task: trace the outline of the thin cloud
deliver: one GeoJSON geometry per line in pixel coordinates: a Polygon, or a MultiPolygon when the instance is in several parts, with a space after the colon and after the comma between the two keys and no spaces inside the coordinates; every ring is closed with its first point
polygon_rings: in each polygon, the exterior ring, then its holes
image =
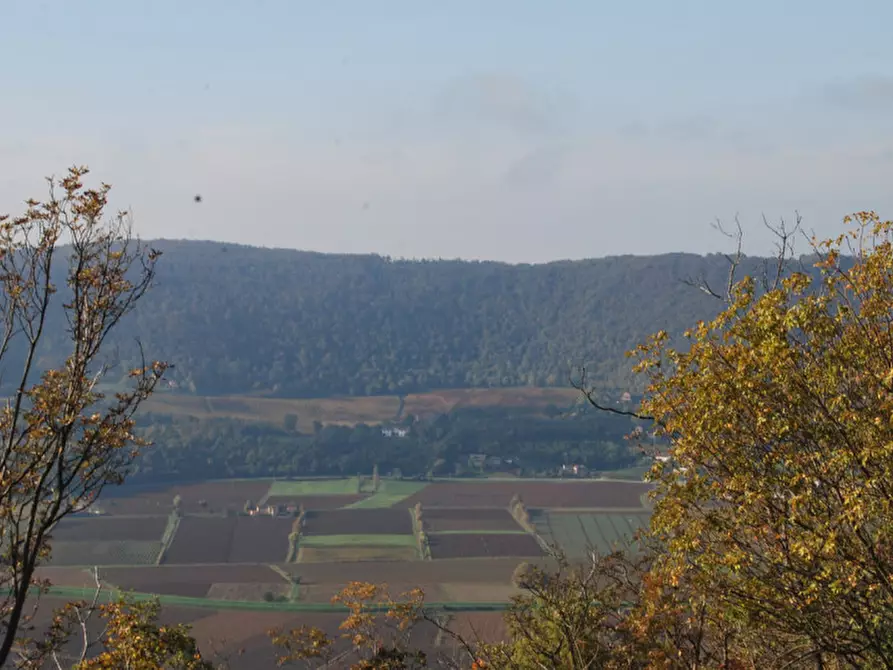
{"type": "Polygon", "coordinates": [[[825,100],[835,105],[847,108],[874,111],[893,111],[893,77],[887,76],[866,76],[853,79],[830,82],[824,86],[822,93],[825,100]]]}
{"type": "Polygon", "coordinates": [[[443,122],[463,128],[474,126],[500,127],[522,135],[540,135],[554,132],[560,129],[569,101],[557,99],[556,95],[535,86],[518,76],[505,73],[480,73],[456,78],[447,84],[435,100],[436,117],[443,122]]]}
{"type": "MultiPolygon", "coordinates": [[[[143,144],[123,150],[113,139],[82,138],[72,141],[36,137],[18,142],[11,157],[16,168],[0,179],[0,211],[18,211],[22,197],[41,194],[41,175],[59,171],[76,161],[90,164],[95,178],[112,182],[114,206],[134,207],[137,229],[144,237],[191,237],[329,251],[375,252],[399,256],[457,256],[526,261],[623,253],[653,253],[668,250],[716,251],[723,241],[709,236],[709,221],[741,212],[745,222],[803,210],[809,225],[823,234],[839,229],[840,218],[852,209],[875,208],[883,214],[893,210],[888,186],[893,166],[887,161],[893,146],[867,137],[859,143],[837,138],[803,146],[776,132],[776,151],[745,153],[726,142],[673,140],[645,141],[606,131],[553,138],[445,135],[396,142],[369,139],[335,147],[325,138],[298,137],[281,127],[215,127],[146,136],[143,144]],[[196,192],[205,196],[200,209],[192,201],[196,192]]],[[[756,251],[771,249],[771,242],[757,237],[756,251]]]]}

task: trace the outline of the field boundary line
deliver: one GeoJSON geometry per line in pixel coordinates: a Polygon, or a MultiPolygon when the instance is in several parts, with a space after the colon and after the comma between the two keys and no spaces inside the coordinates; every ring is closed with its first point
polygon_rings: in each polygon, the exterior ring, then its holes
{"type": "MultiPolygon", "coordinates": [[[[547,509],[542,509],[540,513],[545,515],[546,523],[551,538],[554,543],[554,546],[550,546],[538,531],[533,534],[535,539],[543,550],[548,556],[553,556],[557,546],[561,551],[565,550],[560,546],[556,537],[554,529],[552,525],[550,513],[547,509]]],[[[535,522],[532,527],[536,528],[535,522]]]]}
{"type": "Polygon", "coordinates": [[[170,547],[173,542],[179,527],[180,521],[182,517],[175,508],[170,514],[161,540],[162,545],[156,559],[155,564],[157,566],[162,564],[170,547]]]}
{"type": "Polygon", "coordinates": [[[416,547],[420,560],[428,560],[423,549],[423,540],[427,537],[424,533],[423,525],[419,520],[416,514],[421,514],[421,505],[417,508],[407,508],[407,512],[409,513],[411,519],[413,534],[416,540],[416,547]]]}
{"type": "Polygon", "coordinates": [[[294,577],[279,566],[274,564],[267,564],[267,567],[279,575],[285,581],[290,585],[289,602],[295,602],[300,600],[300,583],[294,577]]]}

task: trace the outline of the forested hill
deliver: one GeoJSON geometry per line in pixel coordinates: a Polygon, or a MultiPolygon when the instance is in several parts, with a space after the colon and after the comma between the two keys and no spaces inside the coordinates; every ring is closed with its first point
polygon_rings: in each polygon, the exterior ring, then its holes
{"type": "MultiPolygon", "coordinates": [[[[205,395],[259,392],[298,397],[392,393],[451,387],[565,385],[571,370],[586,361],[593,381],[612,388],[628,387],[630,362],[623,353],[657,329],[679,332],[716,311],[719,303],[680,280],[704,275],[714,286],[723,287],[728,267],[724,257],[672,254],[650,257],[629,256],[534,265],[455,261],[397,261],[370,255],[336,255],[256,248],[209,242],[157,241],[151,245],[163,251],[156,286],[113,337],[122,357],[134,353],[137,335],[152,358],[164,358],[177,366],[170,376],[185,390],[205,395]]],[[[47,362],[58,348],[58,340],[49,348],[47,362]]]]}

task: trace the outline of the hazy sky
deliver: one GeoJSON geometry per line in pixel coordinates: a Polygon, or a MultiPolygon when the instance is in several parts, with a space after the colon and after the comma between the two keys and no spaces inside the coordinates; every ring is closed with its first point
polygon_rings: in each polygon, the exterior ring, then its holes
{"type": "Polygon", "coordinates": [[[42,177],[78,162],[115,187],[115,205],[131,207],[143,237],[198,238],[315,250],[530,261],[684,250],[707,252],[725,248],[709,222],[741,215],[751,253],[770,250],[760,215],[776,220],[801,210],[807,225],[823,235],[835,233],[845,212],[871,208],[893,218],[893,52],[889,44],[893,2],[771,1],[731,2],[556,0],[352,0],[88,0],[3,0],[0,4],[0,211],[18,211],[23,198],[43,192],[42,177]]]}

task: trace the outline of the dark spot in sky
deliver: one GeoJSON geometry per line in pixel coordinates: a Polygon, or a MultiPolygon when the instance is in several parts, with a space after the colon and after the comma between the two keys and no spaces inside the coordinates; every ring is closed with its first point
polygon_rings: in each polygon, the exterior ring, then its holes
{"type": "Polygon", "coordinates": [[[364,210],[368,210],[370,207],[370,203],[367,201],[363,203],[362,209],[364,210]]]}

